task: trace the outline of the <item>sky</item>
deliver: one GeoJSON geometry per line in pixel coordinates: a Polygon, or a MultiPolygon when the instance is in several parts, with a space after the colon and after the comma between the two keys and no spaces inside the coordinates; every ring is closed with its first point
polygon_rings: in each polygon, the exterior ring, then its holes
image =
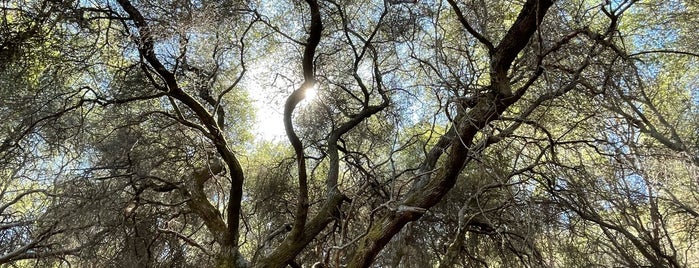
{"type": "MultiPolygon", "coordinates": [[[[287,98],[296,87],[287,89],[287,92],[280,93],[261,82],[265,79],[270,79],[265,72],[266,66],[262,64],[254,66],[250,70],[250,76],[252,79],[245,81],[244,85],[251,99],[253,105],[257,110],[255,114],[255,121],[252,132],[256,140],[278,141],[287,139],[283,122],[283,105],[287,98]]],[[[319,89],[318,86],[308,90],[305,99],[298,106],[302,106],[306,105],[314,100],[319,89]]]]}

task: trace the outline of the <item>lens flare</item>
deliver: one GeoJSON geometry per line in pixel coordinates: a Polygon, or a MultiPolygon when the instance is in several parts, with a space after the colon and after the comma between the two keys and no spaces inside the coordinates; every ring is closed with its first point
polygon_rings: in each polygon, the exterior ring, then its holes
{"type": "Polygon", "coordinates": [[[304,97],[304,101],[311,101],[316,98],[318,91],[318,83],[316,83],[311,87],[306,89],[304,97]]]}

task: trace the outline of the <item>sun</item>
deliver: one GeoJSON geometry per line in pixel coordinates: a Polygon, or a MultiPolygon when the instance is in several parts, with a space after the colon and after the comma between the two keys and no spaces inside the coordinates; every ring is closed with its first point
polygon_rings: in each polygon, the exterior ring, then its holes
{"type": "Polygon", "coordinates": [[[311,87],[306,89],[304,96],[304,101],[308,102],[313,100],[317,97],[318,89],[319,88],[318,83],[313,83],[315,84],[311,87]]]}
{"type": "MultiPolygon", "coordinates": [[[[268,141],[281,140],[286,140],[286,134],[283,122],[283,102],[288,95],[279,96],[279,93],[273,89],[266,89],[263,81],[266,79],[273,79],[272,75],[268,74],[269,64],[264,63],[250,67],[245,80],[243,82],[243,87],[248,93],[253,105],[256,109],[254,126],[252,131],[257,139],[268,141]]],[[[319,88],[319,83],[315,82],[312,87],[307,88],[303,94],[303,98],[299,104],[299,108],[309,106],[318,98],[319,88]]],[[[290,94],[287,90],[286,94],[290,94]]]]}

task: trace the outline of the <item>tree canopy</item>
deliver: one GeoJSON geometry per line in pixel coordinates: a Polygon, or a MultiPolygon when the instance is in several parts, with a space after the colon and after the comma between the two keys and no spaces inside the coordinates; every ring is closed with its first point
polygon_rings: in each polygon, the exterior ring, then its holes
{"type": "Polygon", "coordinates": [[[251,1],[113,0],[1,0],[0,9],[0,267],[613,267],[699,267],[699,110],[699,2],[688,0],[654,1],[523,0],[519,1],[357,0],[251,1]],[[283,127],[282,137],[264,132],[283,127]]]}

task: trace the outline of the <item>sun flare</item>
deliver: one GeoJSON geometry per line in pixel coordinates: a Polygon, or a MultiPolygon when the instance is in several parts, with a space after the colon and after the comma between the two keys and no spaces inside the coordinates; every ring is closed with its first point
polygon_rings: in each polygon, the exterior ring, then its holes
{"type": "Polygon", "coordinates": [[[304,101],[311,101],[315,99],[317,95],[318,91],[318,84],[316,83],[311,87],[306,89],[304,96],[304,101]]]}

